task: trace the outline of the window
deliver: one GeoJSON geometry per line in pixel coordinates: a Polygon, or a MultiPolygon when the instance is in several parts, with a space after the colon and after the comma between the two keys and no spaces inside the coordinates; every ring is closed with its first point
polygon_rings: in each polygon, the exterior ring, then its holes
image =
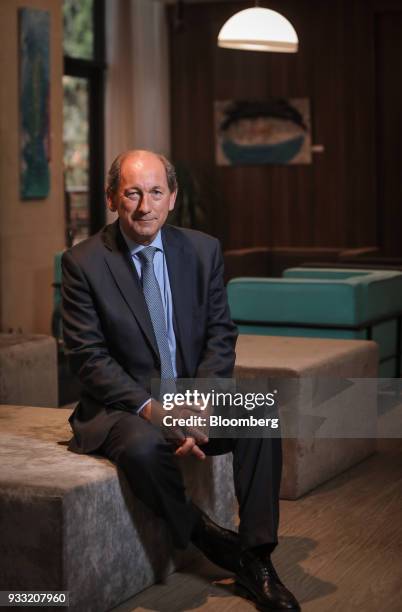
{"type": "Polygon", "coordinates": [[[104,85],[105,60],[104,53],[104,0],[63,0],[64,35],[63,39],[64,57],[64,67],[63,88],[64,92],[63,115],[64,172],[66,225],[66,241],[68,247],[74,244],[100,229],[105,221],[104,190],[104,85]]]}

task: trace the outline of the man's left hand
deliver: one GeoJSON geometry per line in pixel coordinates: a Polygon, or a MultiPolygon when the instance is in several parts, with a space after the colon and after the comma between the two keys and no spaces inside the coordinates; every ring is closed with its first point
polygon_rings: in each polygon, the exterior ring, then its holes
{"type": "Polygon", "coordinates": [[[190,454],[195,455],[199,460],[205,460],[206,456],[204,452],[201,449],[196,443],[195,439],[191,437],[186,437],[182,444],[178,448],[175,452],[175,456],[184,456],[190,454]]]}

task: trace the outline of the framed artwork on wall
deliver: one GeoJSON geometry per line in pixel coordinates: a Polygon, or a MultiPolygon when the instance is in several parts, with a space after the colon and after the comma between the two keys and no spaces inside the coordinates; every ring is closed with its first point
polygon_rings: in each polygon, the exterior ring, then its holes
{"type": "Polygon", "coordinates": [[[271,98],[264,101],[215,101],[215,112],[216,165],[300,164],[311,164],[311,131],[310,104],[308,98],[271,98]]]}
{"type": "Polygon", "coordinates": [[[20,124],[20,197],[24,200],[47,198],[50,187],[50,173],[49,169],[50,151],[50,121],[49,52],[50,12],[35,9],[21,8],[19,12],[19,71],[20,85],[19,102],[20,124]]]}

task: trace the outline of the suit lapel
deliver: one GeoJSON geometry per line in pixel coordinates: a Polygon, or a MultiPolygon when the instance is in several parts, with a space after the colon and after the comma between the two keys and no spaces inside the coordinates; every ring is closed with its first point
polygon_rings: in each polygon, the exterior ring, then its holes
{"type": "Polygon", "coordinates": [[[181,352],[187,371],[191,371],[189,360],[189,340],[191,337],[192,315],[193,309],[193,291],[192,291],[194,279],[191,264],[193,260],[191,251],[190,253],[181,239],[180,241],[180,235],[174,227],[166,225],[162,228],[162,238],[166,259],[173,304],[174,318],[176,341],[180,344],[181,352]]]}
{"type": "Polygon", "coordinates": [[[123,238],[119,229],[118,220],[114,223],[107,226],[104,231],[103,238],[105,249],[105,257],[106,263],[110,270],[122,295],[144,333],[157,358],[159,359],[159,354],[155,337],[151,321],[139,278],[127,246],[123,238]]]}

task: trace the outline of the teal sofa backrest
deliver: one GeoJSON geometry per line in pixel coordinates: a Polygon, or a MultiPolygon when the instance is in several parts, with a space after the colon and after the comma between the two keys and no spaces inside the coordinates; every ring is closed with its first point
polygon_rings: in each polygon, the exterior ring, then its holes
{"type": "Polygon", "coordinates": [[[233,279],[228,283],[227,290],[232,319],[238,324],[240,333],[338,338],[372,339],[378,342],[382,364],[381,376],[393,376],[399,367],[400,339],[400,315],[402,311],[402,273],[392,271],[309,268],[292,268],[284,271],[282,278],[251,278],[245,277],[233,279]]]}

